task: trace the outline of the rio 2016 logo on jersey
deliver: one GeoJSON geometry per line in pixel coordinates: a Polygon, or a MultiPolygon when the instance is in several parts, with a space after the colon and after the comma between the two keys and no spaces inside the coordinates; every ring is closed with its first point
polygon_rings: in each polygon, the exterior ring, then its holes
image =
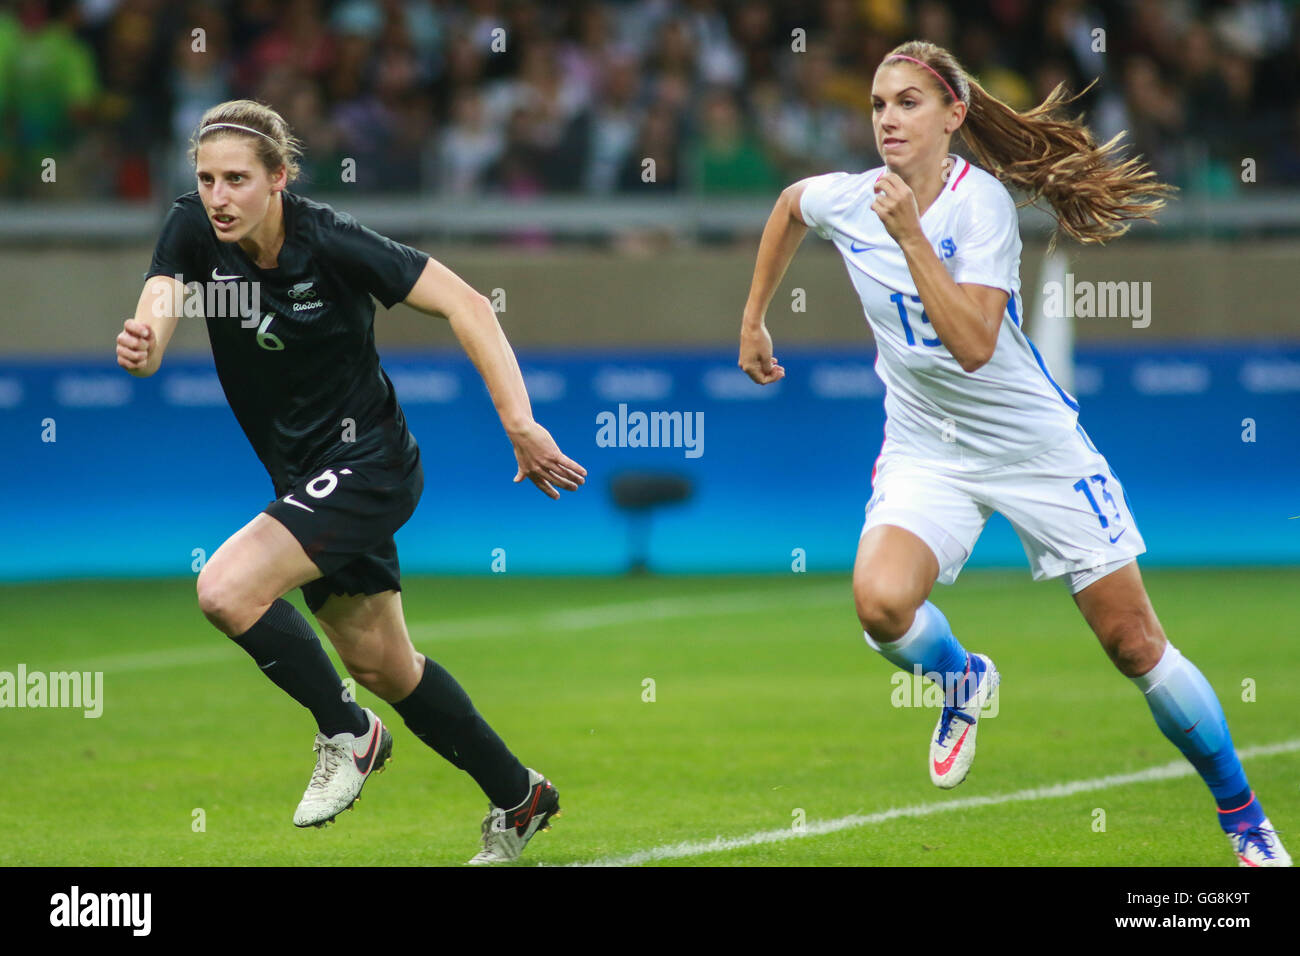
{"type": "Polygon", "coordinates": [[[942,239],[938,249],[939,259],[948,259],[955,255],[956,247],[954,240],[950,237],[942,239]]]}
{"type": "Polygon", "coordinates": [[[289,297],[295,300],[313,299],[311,301],[295,301],[292,311],[304,311],[323,307],[324,303],[318,299],[312,298],[319,294],[313,289],[314,281],[309,281],[295,284],[288,292],[289,297]]]}

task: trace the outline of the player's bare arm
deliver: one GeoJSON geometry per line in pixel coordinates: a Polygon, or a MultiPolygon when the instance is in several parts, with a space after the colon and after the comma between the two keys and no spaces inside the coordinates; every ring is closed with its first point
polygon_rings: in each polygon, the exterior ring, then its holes
{"type": "Polygon", "coordinates": [[[181,283],[171,276],[151,276],[145,283],[133,318],[125,320],[123,329],[116,338],[117,363],[135,377],[148,377],[156,372],[179,319],[176,303],[183,301],[184,291],[181,283]]]}
{"type": "Polygon", "coordinates": [[[921,229],[919,211],[913,190],[896,174],[888,171],[876,183],[876,198],[872,206],[890,235],[899,243],[927,314],[936,334],[964,371],[973,372],[992,358],[1009,295],[1004,290],[973,284],[957,284],[943,265],[921,229]]]}
{"type": "Polygon", "coordinates": [[[504,428],[514,447],[519,469],[513,481],[520,482],[526,477],[551,498],[560,498],[557,488],[575,492],[585,481],[586,469],[562,453],[547,430],[534,420],[523,378],[516,359],[489,301],[442,264],[431,258],[404,302],[417,310],[447,318],[459,342],[485,382],[504,428]]]}
{"type": "Polygon", "coordinates": [[[761,238],[751,287],[743,315],[740,347],[739,366],[758,384],[768,384],[784,377],[784,370],[774,356],[771,337],[765,325],[765,315],[772,298],[807,231],[807,226],[800,213],[800,201],[808,180],[801,180],[786,188],[780,195],[766,224],[761,238]]]}

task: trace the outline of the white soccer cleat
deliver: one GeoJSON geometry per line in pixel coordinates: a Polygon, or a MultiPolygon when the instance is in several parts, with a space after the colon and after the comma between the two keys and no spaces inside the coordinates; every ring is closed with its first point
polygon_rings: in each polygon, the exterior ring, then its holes
{"type": "Polygon", "coordinates": [[[526,845],[536,832],[550,828],[549,820],[560,813],[558,793],[552,784],[544,776],[529,768],[529,791],[527,797],[516,807],[509,811],[492,805],[482,824],[482,850],[467,862],[471,865],[479,865],[512,862],[518,859],[526,845]]]}
{"type": "Polygon", "coordinates": [[[313,749],[317,754],[317,763],[309,784],[295,813],[293,823],[299,827],[324,827],[340,813],[352,807],[357,800],[365,782],[371,773],[381,773],[391,758],[392,736],[372,710],[363,709],[370,722],[369,732],[360,736],[345,732],[329,738],[317,732],[313,749]]]}
{"type": "Polygon", "coordinates": [[[1239,867],[1292,867],[1291,858],[1283,846],[1277,832],[1266,817],[1259,826],[1247,829],[1237,834],[1227,834],[1229,840],[1237,857],[1239,867]]]}
{"type": "Polygon", "coordinates": [[[940,788],[949,789],[956,787],[967,777],[975,757],[978,720],[982,711],[992,700],[998,689],[1001,677],[989,657],[976,654],[970,656],[981,660],[986,668],[974,696],[963,708],[944,706],[930,742],[929,755],[929,771],[932,782],[940,788]]]}

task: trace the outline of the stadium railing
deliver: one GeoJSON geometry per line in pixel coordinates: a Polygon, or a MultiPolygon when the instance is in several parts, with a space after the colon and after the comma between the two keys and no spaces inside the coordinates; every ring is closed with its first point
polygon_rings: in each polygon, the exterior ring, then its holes
{"type": "MultiPolygon", "coordinates": [[[[522,200],[501,197],[455,198],[433,195],[356,196],[347,192],[303,191],[355,216],[379,233],[471,239],[509,236],[536,229],[553,238],[594,239],[636,230],[654,230],[685,238],[722,237],[761,230],[776,196],[725,199],[676,196],[651,199],[600,198],[559,196],[522,200]]],[[[82,245],[106,242],[152,241],[167,205],[102,202],[0,203],[0,244],[24,244],[34,242],[82,245]]],[[[1160,213],[1158,226],[1137,222],[1133,232],[1158,238],[1300,235],[1300,192],[1271,190],[1224,198],[1179,197],[1160,213]]],[[[1022,231],[1028,236],[1044,236],[1051,232],[1052,218],[1035,207],[1021,209],[1022,231]]]]}

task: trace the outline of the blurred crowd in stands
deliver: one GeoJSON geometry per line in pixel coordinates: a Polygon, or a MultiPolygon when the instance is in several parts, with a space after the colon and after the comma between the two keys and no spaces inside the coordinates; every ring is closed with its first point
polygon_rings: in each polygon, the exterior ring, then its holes
{"type": "Polygon", "coordinates": [[[248,96],[278,108],[306,146],[302,192],[432,192],[457,195],[766,194],[808,174],[878,165],[869,115],[872,72],[890,48],[906,39],[923,38],[948,47],[989,91],[1018,109],[1034,106],[1061,80],[1077,91],[1100,79],[1077,106],[1101,139],[1127,129],[1131,150],[1145,155],[1164,179],[1194,193],[1225,194],[1242,188],[1242,161],[1253,160],[1255,180],[1275,187],[1300,183],[1300,5],[1292,0],[761,0],[230,0],[0,0],[0,197],[162,199],[194,188],[187,141],[204,109],[223,100],[248,96]],[[345,182],[348,159],[355,161],[355,182],[345,182]]]}

